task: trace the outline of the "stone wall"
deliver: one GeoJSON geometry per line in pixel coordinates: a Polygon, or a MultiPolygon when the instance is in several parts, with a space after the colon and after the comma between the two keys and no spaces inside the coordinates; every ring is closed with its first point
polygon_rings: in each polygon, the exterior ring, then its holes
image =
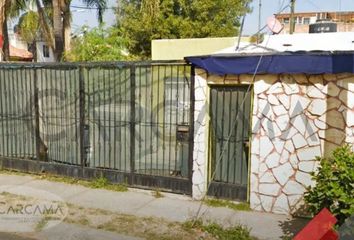
{"type": "Polygon", "coordinates": [[[333,149],[345,143],[354,144],[354,75],[319,75],[315,76],[297,75],[268,75],[254,83],[254,103],[252,123],[251,176],[251,183],[250,202],[253,209],[269,212],[282,213],[289,213],[299,211],[301,207],[303,194],[307,186],[314,184],[309,174],[317,169],[318,162],[314,160],[316,156],[328,156],[333,149]]]}
{"type": "MultiPolygon", "coordinates": [[[[250,179],[250,204],[253,209],[261,211],[287,214],[297,211],[302,204],[302,198],[306,187],[314,184],[309,174],[317,168],[318,163],[314,160],[316,156],[328,155],[335,148],[345,143],[354,144],[354,75],[345,74],[308,76],[300,75],[260,75],[256,77],[254,85],[254,99],[253,104],[250,179]]],[[[221,77],[208,75],[200,70],[196,78],[195,129],[194,161],[193,168],[193,195],[196,199],[200,199],[206,191],[208,152],[208,101],[208,84],[249,84],[252,80],[252,76],[246,75],[221,77]]]]}

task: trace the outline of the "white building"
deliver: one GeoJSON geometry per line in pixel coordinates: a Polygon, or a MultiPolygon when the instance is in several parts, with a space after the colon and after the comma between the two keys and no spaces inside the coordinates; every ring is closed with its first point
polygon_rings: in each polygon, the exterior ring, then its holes
{"type": "MultiPolygon", "coordinates": [[[[29,44],[22,40],[19,34],[18,34],[11,30],[9,30],[10,55],[11,62],[12,61],[33,61],[33,55],[29,50],[29,44]]],[[[53,51],[43,40],[39,40],[36,44],[37,53],[37,57],[36,61],[39,62],[54,62],[55,60],[53,51]]],[[[3,58],[2,56],[2,52],[0,52],[0,60],[1,62],[3,58]]]]}

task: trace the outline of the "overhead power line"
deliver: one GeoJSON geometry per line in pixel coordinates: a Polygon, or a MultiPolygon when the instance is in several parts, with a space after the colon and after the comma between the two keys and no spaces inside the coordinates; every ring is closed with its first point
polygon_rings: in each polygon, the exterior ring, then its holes
{"type": "Polygon", "coordinates": [[[80,6],[70,6],[70,8],[80,9],[95,10],[103,9],[106,10],[114,10],[117,8],[113,7],[109,7],[101,8],[96,7],[80,6]]]}

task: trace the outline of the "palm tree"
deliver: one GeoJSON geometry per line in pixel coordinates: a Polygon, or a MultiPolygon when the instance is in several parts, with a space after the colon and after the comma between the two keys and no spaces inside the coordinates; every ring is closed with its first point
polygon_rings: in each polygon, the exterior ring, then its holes
{"type": "Polygon", "coordinates": [[[52,0],[53,20],[53,28],[55,44],[54,52],[56,60],[59,61],[63,58],[62,57],[64,49],[64,41],[63,30],[62,11],[62,7],[64,0],[52,0]]]}
{"type": "MultiPolygon", "coordinates": [[[[55,52],[56,58],[59,62],[61,60],[64,51],[70,51],[71,29],[71,13],[70,8],[71,0],[52,0],[53,18],[53,28],[55,43],[55,52]]],[[[103,13],[106,8],[107,4],[107,0],[82,0],[88,7],[92,7],[97,8],[99,22],[102,23],[103,19],[103,13]]]]}
{"type": "MultiPolygon", "coordinates": [[[[65,51],[69,51],[70,50],[71,30],[71,13],[70,8],[71,0],[61,0],[62,2],[61,8],[63,20],[64,49],[65,51]]],[[[87,7],[91,7],[97,9],[97,17],[100,24],[102,24],[103,20],[103,14],[107,7],[107,0],[82,0],[82,1],[87,7]]],[[[56,1],[58,0],[54,0],[52,1],[56,1]]]]}
{"type": "Polygon", "coordinates": [[[41,27],[41,33],[44,37],[48,45],[54,50],[55,44],[52,27],[52,20],[48,17],[49,13],[52,9],[51,3],[52,4],[51,0],[43,0],[43,4],[40,0],[35,0],[35,4],[36,6],[39,19],[39,24],[41,27]],[[46,12],[42,5],[46,6],[47,11],[46,12]]]}
{"type": "Polygon", "coordinates": [[[40,29],[40,24],[39,17],[38,13],[32,10],[29,10],[23,14],[19,19],[16,29],[20,34],[21,35],[21,39],[28,43],[30,51],[32,52],[34,61],[38,60],[37,59],[37,41],[40,34],[41,34],[40,29]]]}
{"type": "MultiPolygon", "coordinates": [[[[71,0],[2,0],[0,4],[0,34],[3,35],[4,42],[3,49],[4,60],[9,60],[9,46],[7,24],[7,20],[11,18],[19,15],[21,11],[26,9],[26,3],[35,1],[38,16],[39,24],[41,27],[41,32],[45,38],[47,43],[53,49],[57,61],[61,61],[64,50],[70,50],[71,26],[71,15],[70,8],[71,0]],[[51,18],[45,10],[43,6],[51,8],[51,18]]],[[[89,7],[97,8],[97,14],[99,22],[102,23],[103,19],[103,14],[107,5],[107,0],[81,0],[89,7]]]]}
{"type": "Polygon", "coordinates": [[[26,0],[3,0],[0,6],[1,7],[0,12],[0,27],[1,29],[0,34],[2,35],[3,39],[3,44],[2,48],[3,58],[4,61],[9,61],[10,59],[9,43],[8,28],[8,19],[15,17],[19,15],[21,10],[23,10],[26,4],[26,0]]]}

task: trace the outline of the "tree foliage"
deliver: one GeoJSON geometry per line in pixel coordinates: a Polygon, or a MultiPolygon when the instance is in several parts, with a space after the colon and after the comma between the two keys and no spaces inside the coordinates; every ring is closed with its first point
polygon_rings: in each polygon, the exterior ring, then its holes
{"type": "Polygon", "coordinates": [[[240,23],[240,18],[250,9],[247,7],[249,0],[122,0],[119,7],[116,12],[117,20],[117,25],[122,31],[123,36],[129,40],[128,49],[131,54],[140,56],[144,58],[150,57],[151,51],[151,40],[155,39],[188,38],[221,37],[237,36],[240,23]]]}
{"type": "Polygon", "coordinates": [[[17,27],[18,27],[18,32],[20,35],[22,40],[26,41],[27,43],[31,43],[35,41],[38,37],[40,25],[39,22],[39,17],[37,13],[38,12],[31,11],[27,11],[29,12],[24,13],[19,19],[17,27]]]}
{"type": "Polygon", "coordinates": [[[114,61],[121,60],[125,59],[124,52],[125,41],[120,35],[119,31],[115,28],[104,29],[103,27],[99,27],[91,30],[87,32],[84,29],[82,35],[73,39],[72,43],[72,47],[70,51],[65,53],[65,61],[79,61],[83,62],[90,61],[114,61]]]}

